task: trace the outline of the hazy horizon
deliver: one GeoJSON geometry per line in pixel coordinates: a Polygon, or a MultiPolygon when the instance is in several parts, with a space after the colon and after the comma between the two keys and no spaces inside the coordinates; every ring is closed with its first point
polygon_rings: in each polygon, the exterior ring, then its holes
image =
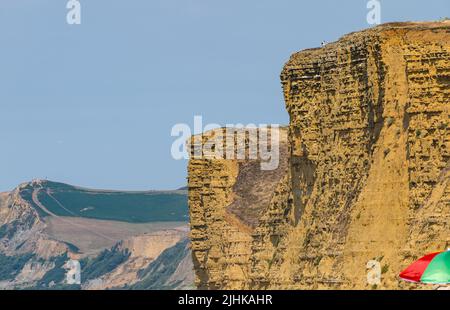
{"type": "MultiPolygon", "coordinates": [[[[176,189],[186,185],[186,161],[173,161],[169,149],[175,138],[170,136],[171,127],[177,123],[193,124],[194,115],[202,115],[205,123],[227,124],[232,123],[288,123],[279,78],[283,65],[295,51],[319,46],[322,41],[333,41],[350,32],[368,28],[366,1],[321,1],[269,0],[216,2],[204,0],[178,1],[174,0],[96,1],[82,1],[82,25],[67,25],[66,20],[66,1],[42,0],[3,0],[0,4],[0,35],[3,40],[0,56],[0,98],[1,106],[0,136],[3,146],[0,155],[0,192],[11,190],[19,184],[39,178],[88,188],[118,190],[165,190],[176,189]]],[[[450,15],[450,2],[446,0],[400,0],[396,1],[382,1],[382,22],[436,20],[450,15]]]]}

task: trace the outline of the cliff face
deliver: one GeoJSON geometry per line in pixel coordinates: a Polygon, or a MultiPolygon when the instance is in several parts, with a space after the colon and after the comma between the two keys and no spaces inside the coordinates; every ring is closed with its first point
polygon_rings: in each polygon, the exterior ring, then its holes
{"type": "MultiPolygon", "coordinates": [[[[229,206],[235,203],[234,192],[239,176],[245,174],[234,161],[191,161],[189,170],[191,219],[194,257],[199,287],[215,288],[373,288],[367,282],[366,263],[371,260],[378,260],[382,267],[382,280],[378,288],[409,288],[413,286],[398,281],[397,274],[416,258],[426,253],[444,249],[450,245],[449,224],[450,218],[449,151],[450,75],[450,23],[407,23],[389,24],[346,36],[337,42],[320,49],[307,50],[294,54],[282,70],[281,79],[290,120],[288,136],[288,168],[276,184],[264,189],[272,195],[254,216],[252,227],[230,219],[229,206]]],[[[252,185],[248,184],[244,191],[251,191],[252,185]]]]}
{"type": "MultiPolygon", "coordinates": [[[[273,196],[279,185],[285,178],[288,168],[287,129],[271,129],[279,134],[280,139],[279,152],[279,164],[277,169],[268,171],[261,171],[261,158],[256,158],[252,160],[224,159],[207,153],[204,159],[191,159],[189,163],[189,197],[191,229],[191,240],[194,264],[197,277],[196,285],[200,288],[248,288],[247,284],[251,270],[249,262],[252,256],[253,231],[259,226],[262,215],[272,202],[273,196]]],[[[207,133],[193,145],[203,145],[218,137],[228,136],[223,130],[219,129],[207,133]]],[[[244,143],[247,153],[251,142],[249,137],[244,143]]],[[[231,134],[233,141],[233,146],[237,146],[237,135],[231,134]]]]}

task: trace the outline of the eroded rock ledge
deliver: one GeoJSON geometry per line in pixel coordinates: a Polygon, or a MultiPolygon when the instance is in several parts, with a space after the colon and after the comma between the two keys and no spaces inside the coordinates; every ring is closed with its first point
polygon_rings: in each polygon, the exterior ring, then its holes
{"type": "Polygon", "coordinates": [[[227,289],[260,288],[289,289],[311,288],[375,288],[367,283],[366,262],[375,259],[382,264],[382,281],[378,288],[415,288],[396,279],[400,270],[421,254],[450,247],[450,149],[449,121],[450,105],[450,22],[435,23],[402,23],[388,24],[349,35],[320,49],[307,50],[294,54],[282,70],[281,79],[290,120],[285,150],[286,167],[273,174],[263,173],[250,161],[207,159],[191,160],[189,164],[189,201],[191,213],[191,235],[198,287],[227,289]]]}

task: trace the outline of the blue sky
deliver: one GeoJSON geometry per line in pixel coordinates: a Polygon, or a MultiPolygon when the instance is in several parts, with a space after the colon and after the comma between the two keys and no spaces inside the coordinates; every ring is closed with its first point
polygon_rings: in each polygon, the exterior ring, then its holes
{"type": "MultiPolygon", "coordinates": [[[[44,178],[88,187],[116,189],[170,189],[186,185],[186,161],[174,161],[169,152],[174,138],[169,135],[175,123],[193,124],[194,115],[202,115],[205,123],[288,123],[288,116],[284,108],[279,76],[282,66],[293,52],[306,48],[318,46],[322,40],[333,41],[346,33],[369,27],[366,22],[366,0],[333,1],[263,0],[244,1],[240,0],[215,1],[209,0],[82,0],[82,25],[71,26],[66,23],[66,0],[0,0],[0,191],[10,190],[20,183],[35,178],[44,178]]],[[[450,2],[446,0],[406,0],[382,1],[382,22],[416,20],[434,20],[450,15],[450,2]]]]}

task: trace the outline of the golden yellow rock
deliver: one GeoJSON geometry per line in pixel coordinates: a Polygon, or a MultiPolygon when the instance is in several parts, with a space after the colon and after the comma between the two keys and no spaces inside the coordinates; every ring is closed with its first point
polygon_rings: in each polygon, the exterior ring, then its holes
{"type": "Polygon", "coordinates": [[[334,289],[338,288],[369,289],[376,287],[367,282],[366,263],[371,260],[379,261],[382,267],[382,280],[376,288],[393,289],[418,287],[399,281],[397,274],[417,257],[430,252],[450,247],[449,120],[450,110],[450,22],[434,23],[402,23],[388,24],[345,36],[341,39],[322,48],[306,50],[293,55],[282,71],[281,78],[290,119],[288,138],[289,150],[284,156],[289,168],[279,170],[275,177],[247,167],[254,165],[251,161],[191,159],[189,166],[189,195],[194,262],[199,288],[215,288],[334,289]],[[264,193],[264,199],[258,200],[258,193],[264,193]]]}

